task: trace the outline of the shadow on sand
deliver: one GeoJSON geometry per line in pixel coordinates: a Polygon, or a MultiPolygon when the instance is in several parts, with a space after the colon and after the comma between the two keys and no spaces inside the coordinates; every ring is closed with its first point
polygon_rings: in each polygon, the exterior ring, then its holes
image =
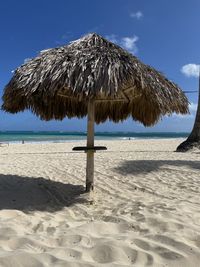
{"type": "Polygon", "coordinates": [[[60,210],[64,207],[72,205],[76,203],[81,203],[85,201],[83,197],[80,195],[84,193],[84,188],[82,185],[78,185],[66,184],[61,182],[49,180],[45,179],[41,177],[36,178],[34,177],[26,177],[14,175],[8,175],[0,174],[0,210],[5,209],[16,209],[27,212],[32,211],[47,211],[51,212],[60,210]]]}
{"type": "Polygon", "coordinates": [[[198,170],[200,170],[200,161],[196,161],[176,160],[128,160],[126,161],[125,161],[119,166],[115,168],[114,167],[114,171],[124,175],[133,174],[138,174],[147,173],[159,170],[161,168],[169,168],[173,166],[174,167],[182,167],[186,166],[193,169],[198,170]]]}

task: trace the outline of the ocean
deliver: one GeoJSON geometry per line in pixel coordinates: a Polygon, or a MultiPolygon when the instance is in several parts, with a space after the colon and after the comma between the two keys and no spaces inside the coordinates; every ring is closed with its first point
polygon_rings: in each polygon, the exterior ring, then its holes
{"type": "MultiPolygon", "coordinates": [[[[5,142],[18,143],[23,141],[26,142],[62,142],[73,141],[86,140],[87,134],[86,132],[42,132],[22,131],[5,131],[0,133],[0,142],[5,142]]],[[[189,133],[167,132],[95,132],[95,140],[114,140],[119,139],[123,140],[128,139],[144,139],[173,138],[186,138],[189,133]]]]}

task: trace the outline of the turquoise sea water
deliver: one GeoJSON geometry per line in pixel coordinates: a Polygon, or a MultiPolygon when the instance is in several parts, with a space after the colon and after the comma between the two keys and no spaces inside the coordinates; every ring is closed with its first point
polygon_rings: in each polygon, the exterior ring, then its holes
{"type": "MultiPolygon", "coordinates": [[[[56,142],[71,141],[86,140],[87,133],[83,132],[27,132],[19,131],[17,132],[0,132],[0,142],[22,142],[22,140],[25,142],[56,142]]],[[[164,138],[183,138],[187,137],[189,133],[165,132],[151,132],[146,133],[128,132],[98,132],[96,133],[95,134],[95,139],[98,140],[106,140],[113,139],[111,140],[124,139],[133,139],[164,138]]]]}

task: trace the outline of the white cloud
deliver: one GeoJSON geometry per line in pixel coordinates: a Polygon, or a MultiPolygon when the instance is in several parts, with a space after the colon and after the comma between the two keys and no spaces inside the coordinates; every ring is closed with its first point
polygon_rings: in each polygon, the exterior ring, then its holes
{"type": "Polygon", "coordinates": [[[138,12],[132,13],[131,12],[130,17],[138,19],[138,20],[142,18],[143,17],[143,13],[140,11],[136,11],[138,12]]]}
{"type": "Polygon", "coordinates": [[[185,76],[190,77],[197,77],[199,76],[200,66],[200,65],[194,64],[186,64],[188,65],[184,65],[181,69],[181,71],[185,76]]]}
{"type": "Polygon", "coordinates": [[[130,51],[134,54],[138,51],[138,49],[136,43],[137,42],[139,38],[136,36],[132,36],[134,37],[124,37],[121,39],[121,43],[124,48],[130,51]]]}
{"type": "Polygon", "coordinates": [[[127,36],[119,38],[117,35],[113,34],[109,35],[107,35],[106,38],[112,42],[117,44],[119,45],[130,52],[134,54],[137,53],[138,50],[136,42],[140,39],[138,37],[134,35],[135,36],[127,36]]]}
{"type": "Polygon", "coordinates": [[[105,38],[112,42],[117,44],[119,41],[117,37],[117,35],[113,34],[109,35],[104,36],[107,37],[105,38]]]}
{"type": "Polygon", "coordinates": [[[24,60],[24,64],[28,63],[31,59],[32,58],[25,58],[24,60]]]}

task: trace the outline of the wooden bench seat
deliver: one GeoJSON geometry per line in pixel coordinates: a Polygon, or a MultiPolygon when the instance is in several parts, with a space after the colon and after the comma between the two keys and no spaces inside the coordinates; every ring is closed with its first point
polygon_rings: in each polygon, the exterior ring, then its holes
{"type": "Polygon", "coordinates": [[[80,147],[75,147],[71,150],[76,151],[86,151],[84,152],[90,151],[105,150],[107,150],[107,147],[103,146],[95,146],[91,147],[83,146],[78,146],[80,147]]]}

